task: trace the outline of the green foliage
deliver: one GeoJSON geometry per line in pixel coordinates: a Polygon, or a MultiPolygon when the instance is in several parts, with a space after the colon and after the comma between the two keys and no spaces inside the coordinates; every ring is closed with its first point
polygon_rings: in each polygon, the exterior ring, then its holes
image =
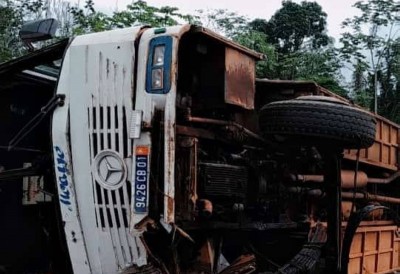
{"type": "MultiPolygon", "coordinates": [[[[69,4],[62,0],[0,0],[0,62],[4,62],[26,53],[26,50],[22,42],[19,38],[18,33],[22,25],[28,21],[49,17],[53,17],[57,18],[60,24],[59,33],[60,37],[70,36],[70,18],[68,10],[69,4]]],[[[42,44],[46,44],[48,42],[42,42],[42,44]]]]}
{"type": "Polygon", "coordinates": [[[85,4],[83,9],[78,7],[71,7],[70,11],[73,17],[74,26],[73,29],[73,34],[77,35],[87,33],[93,32],[97,32],[111,29],[111,22],[109,16],[103,13],[95,11],[93,0],[86,0],[85,4]]]}
{"type": "Polygon", "coordinates": [[[313,51],[309,51],[299,52],[297,58],[297,69],[295,79],[306,80],[312,80],[314,81],[323,87],[328,89],[342,96],[347,96],[347,91],[340,83],[342,79],[340,72],[340,66],[341,68],[340,60],[336,57],[337,55],[336,49],[331,46],[326,48],[313,51]]]}
{"type": "Polygon", "coordinates": [[[0,2],[0,63],[8,60],[15,56],[19,55],[20,51],[19,46],[20,46],[20,42],[18,38],[18,32],[22,23],[22,15],[21,11],[17,7],[15,2],[7,0],[7,1],[0,2]]]}
{"type": "MultiPolygon", "coordinates": [[[[114,26],[119,27],[124,27],[141,24],[145,25],[156,26],[156,27],[161,26],[162,21],[168,24],[174,24],[177,22],[173,19],[169,13],[165,15],[165,19],[158,14],[159,10],[158,8],[152,6],[148,6],[145,1],[136,1],[127,6],[126,10],[119,12],[114,13],[112,19],[114,26]]],[[[165,9],[167,12],[171,9],[165,9]]]]}
{"type": "Polygon", "coordinates": [[[368,84],[368,79],[364,76],[368,66],[363,62],[359,61],[353,65],[353,70],[351,90],[350,95],[353,99],[355,103],[368,109],[372,108],[373,104],[374,95],[373,90],[369,89],[368,84]]]}
{"type": "Polygon", "coordinates": [[[377,101],[378,112],[390,119],[394,120],[398,119],[398,103],[399,97],[397,87],[399,79],[395,76],[398,57],[396,53],[398,42],[397,38],[399,33],[400,9],[400,5],[393,0],[363,0],[355,3],[355,7],[359,9],[360,14],[352,18],[346,19],[343,23],[344,32],[340,40],[342,44],[340,51],[342,59],[346,62],[352,64],[354,69],[353,76],[354,84],[352,93],[356,101],[364,106],[374,109],[374,95],[377,91],[378,103],[377,101]]]}
{"type": "Polygon", "coordinates": [[[400,19],[399,15],[400,5],[396,4],[393,0],[371,0],[356,2],[354,6],[360,10],[361,14],[345,20],[342,25],[346,32],[344,32],[340,40],[343,45],[341,52],[343,58],[347,61],[355,59],[359,62],[365,62],[366,65],[373,69],[378,65],[381,60],[383,52],[386,47],[388,42],[392,39],[393,30],[400,19]],[[371,61],[369,64],[366,54],[368,54],[371,61]]]}
{"type": "Polygon", "coordinates": [[[282,8],[277,11],[269,21],[262,19],[256,19],[248,23],[248,27],[255,32],[263,33],[268,45],[274,49],[273,60],[268,68],[260,68],[266,77],[291,80],[311,80],[315,81],[322,86],[331,90],[341,95],[346,95],[347,91],[341,86],[340,61],[337,57],[337,53],[332,44],[332,39],[327,36],[326,31],[326,21],[327,15],[322,9],[320,5],[315,2],[303,2],[299,4],[289,1],[283,1],[282,8]]]}
{"type": "Polygon", "coordinates": [[[245,34],[245,32],[249,30],[248,25],[248,19],[244,16],[240,15],[235,12],[231,12],[225,9],[218,9],[214,10],[207,10],[209,11],[199,10],[199,17],[203,23],[204,26],[224,35],[234,40],[238,36],[245,34]]]}
{"type": "Polygon", "coordinates": [[[144,1],[135,1],[124,10],[120,12],[115,12],[110,15],[97,11],[93,0],[86,0],[83,7],[76,6],[70,7],[69,3],[65,0],[0,0],[0,62],[6,61],[21,54],[25,50],[18,36],[18,32],[24,22],[35,20],[47,17],[56,17],[61,24],[61,27],[58,33],[60,37],[64,37],[125,27],[136,25],[150,25],[154,27],[168,26],[186,22],[190,23],[194,23],[198,22],[198,17],[192,15],[180,13],[177,7],[164,6],[159,8],[150,6],[144,1]]]}
{"type": "Polygon", "coordinates": [[[22,11],[24,16],[24,20],[26,21],[35,20],[39,19],[43,17],[43,13],[45,12],[47,8],[44,0],[37,0],[33,1],[29,0],[21,0],[20,3],[20,11],[22,11]]]}
{"type": "Polygon", "coordinates": [[[84,8],[72,7],[70,11],[74,19],[74,23],[73,34],[79,34],[102,31],[117,28],[122,28],[137,25],[147,25],[155,27],[161,27],[165,26],[176,25],[182,22],[187,22],[191,23],[197,21],[195,16],[180,13],[178,8],[169,6],[163,6],[159,8],[153,6],[149,6],[146,1],[136,1],[126,7],[126,10],[115,12],[110,16],[95,10],[93,0],[86,0],[84,8]]]}
{"type": "Polygon", "coordinates": [[[291,1],[283,1],[282,8],[277,11],[268,22],[257,21],[253,21],[253,26],[265,32],[269,38],[269,41],[274,44],[280,53],[291,53],[296,52],[305,47],[312,49],[316,49],[329,44],[329,38],[326,33],[326,21],[327,15],[319,4],[315,2],[309,2],[303,1],[300,5],[291,1]]]}
{"type": "Polygon", "coordinates": [[[323,77],[328,77],[337,73],[338,69],[340,69],[340,65],[339,61],[336,57],[336,51],[333,47],[329,47],[329,48],[312,51],[308,51],[300,52],[299,56],[298,69],[298,77],[307,78],[311,78],[312,76],[323,77]]]}
{"type": "MultiPolygon", "coordinates": [[[[330,76],[312,76],[309,78],[303,80],[310,80],[314,81],[319,85],[343,97],[347,98],[348,96],[348,90],[343,87],[337,79],[330,76]]],[[[301,77],[300,80],[302,80],[301,77]]]]}
{"type": "Polygon", "coordinates": [[[342,79],[340,71],[340,61],[336,56],[336,50],[331,46],[326,48],[313,51],[308,51],[304,50],[292,53],[283,54],[279,54],[278,62],[276,67],[275,78],[287,80],[309,80],[314,81],[320,85],[342,96],[347,96],[347,90],[341,85],[342,79]]]}
{"type": "Polygon", "coordinates": [[[398,38],[391,42],[386,52],[385,56],[386,70],[381,70],[378,76],[378,80],[381,85],[381,92],[378,103],[379,109],[380,114],[396,122],[396,123],[400,123],[400,38],[398,38]]]}
{"type": "Polygon", "coordinates": [[[198,11],[199,15],[198,17],[203,23],[203,25],[213,30],[226,36],[236,42],[257,52],[264,54],[265,58],[257,63],[257,67],[256,71],[257,77],[263,78],[270,77],[275,74],[277,63],[277,55],[275,47],[267,42],[267,35],[263,32],[252,28],[248,18],[240,15],[235,12],[231,12],[225,9],[219,9],[215,10],[210,10],[206,11],[202,10],[198,11]]]}
{"type": "Polygon", "coordinates": [[[277,63],[277,54],[275,49],[272,45],[267,43],[267,38],[265,34],[261,32],[249,29],[239,34],[235,34],[234,40],[242,45],[247,47],[251,49],[264,55],[264,59],[258,62],[256,66],[256,76],[260,78],[266,78],[270,77],[275,74],[277,63]]]}

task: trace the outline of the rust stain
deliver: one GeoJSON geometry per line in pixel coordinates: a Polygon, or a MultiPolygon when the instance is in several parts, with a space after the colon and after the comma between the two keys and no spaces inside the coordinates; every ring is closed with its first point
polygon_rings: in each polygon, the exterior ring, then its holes
{"type": "Polygon", "coordinates": [[[166,122],[166,136],[168,143],[165,149],[167,154],[166,172],[166,176],[165,180],[167,184],[165,191],[167,196],[167,210],[166,214],[167,214],[166,218],[169,223],[174,222],[174,217],[175,203],[173,190],[174,184],[174,177],[172,176],[174,168],[174,162],[175,148],[174,150],[175,139],[173,138],[174,134],[175,123],[172,123],[169,119],[166,122]]]}
{"type": "Polygon", "coordinates": [[[211,272],[214,267],[214,258],[215,251],[212,244],[211,244],[210,240],[207,240],[201,248],[198,260],[203,269],[207,269],[207,272],[211,272]]]}
{"type": "Polygon", "coordinates": [[[234,49],[227,48],[225,52],[226,57],[225,88],[225,102],[243,107],[247,109],[254,109],[255,81],[255,60],[234,49]]]}
{"type": "Polygon", "coordinates": [[[108,57],[106,60],[106,74],[107,78],[109,78],[110,66],[110,60],[108,57]]]}
{"type": "Polygon", "coordinates": [[[99,52],[99,80],[101,81],[103,78],[103,70],[102,72],[103,66],[103,56],[102,52],[99,52]]]}
{"type": "MultiPolygon", "coordinates": [[[[119,68],[117,63],[113,61],[113,80],[116,85],[117,82],[118,70],[119,68]]],[[[122,79],[123,85],[124,87],[125,79],[125,78],[122,79]]]]}
{"type": "MultiPolygon", "coordinates": [[[[167,217],[170,222],[173,222],[174,219],[175,199],[169,196],[168,199],[168,208],[167,217]]],[[[168,180],[169,184],[168,189],[169,189],[168,194],[171,195],[171,194],[174,195],[174,193],[170,193],[171,191],[171,184],[174,185],[174,179],[172,175],[172,170],[174,169],[174,165],[170,165],[172,164],[168,165],[168,180]]],[[[174,151],[171,147],[174,143],[174,139],[170,137],[169,141],[170,145],[169,144],[168,155],[169,163],[173,163],[170,161],[173,159],[174,151]]]]}
{"type": "Polygon", "coordinates": [[[168,197],[167,200],[167,207],[168,221],[172,221],[171,217],[174,212],[174,199],[170,197],[168,197]]]}
{"type": "MultiPolygon", "coordinates": [[[[126,71],[127,71],[125,66],[123,66],[122,71],[123,75],[123,79],[127,78],[126,77],[126,71]]],[[[133,77],[132,79],[134,79],[133,77]]]]}
{"type": "Polygon", "coordinates": [[[174,138],[172,137],[173,129],[175,129],[175,124],[168,120],[167,127],[166,126],[167,133],[166,131],[166,136],[170,136],[168,138],[168,147],[165,149],[167,149],[168,163],[167,169],[168,177],[168,182],[172,181],[171,180],[171,169],[175,168],[170,163],[172,163],[173,157],[175,152],[173,148],[174,148],[174,138]]]}

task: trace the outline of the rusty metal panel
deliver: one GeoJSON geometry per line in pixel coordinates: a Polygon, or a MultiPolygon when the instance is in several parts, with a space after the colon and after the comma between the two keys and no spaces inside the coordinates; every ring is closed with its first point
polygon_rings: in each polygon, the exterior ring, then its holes
{"type": "Polygon", "coordinates": [[[255,81],[255,60],[251,57],[244,54],[235,49],[229,48],[227,47],[225,50],[225,102],[231,104],[237,105],[247,109],[254,109],[255,81]]]}
{"type": "MultiPolygon", "coordinates": [[[[398,159],[400,130],[399,126],[381,117],[376,115],[377,120],[375,142],[370,148],[366,149],[362,149],[360,152],[360,161],[366,163],[383,168],[391,170],[398,170],[398,159]]],[[[354,160],[356,159],[357,151],[355,150],[346,150],[344,156],[347,159],[354,160]]]]}
{"type": "Polygon", "coordinates": [[[397,235],[398,226],[392,225],[385,225],[373,226],[369,225],[365,226],[361,225],[357,230],[352,243],[349,258],[348,274],[363,273],[384,273],[393,272],[399,270],[399,239],[397,235]]]}
{"type": "MultiPolygon", "coordinates": [[[[360,162],[366,163],[374,166],[391,170],[398,170],[398,159],[400,135],[400,126],[379,115],[370,113],[375,117],[377,122],[376,127],[375,143],[369,148],[360,150],[360,162]]],[[[344,154],[344,158],[352,160],[356,160],[357,156],[357,150],[345,150],[344,154]]],[[[324,95],[337,97],[339,96],[319,86],[319,92],[324,95]]],[[[342,100],[346,100],[340,97],[342,100]]]]}

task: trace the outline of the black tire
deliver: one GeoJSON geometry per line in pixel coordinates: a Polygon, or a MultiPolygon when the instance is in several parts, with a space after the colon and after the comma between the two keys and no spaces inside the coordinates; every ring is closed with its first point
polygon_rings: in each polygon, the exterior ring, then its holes
{"type": "Polygon", "coordinates": [[[368,148],[373,144],[375,139],[376,123],[375,118],[368,112],[353,106],[334,98],[318,96],[304,96],[295,99],[270,103],[261,108],[259,116],[260,129],[265,138],[297,144],[303,144],[318,145],[343,148],[368,148]]]}

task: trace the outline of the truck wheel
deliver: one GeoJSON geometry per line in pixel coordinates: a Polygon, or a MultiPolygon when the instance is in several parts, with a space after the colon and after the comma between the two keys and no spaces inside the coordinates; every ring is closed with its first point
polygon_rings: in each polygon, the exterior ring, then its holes
{"type": "Polygon", "coordinates": [[[370,113],[359,108],[351,106],[345,102],[335,98],[320,96],[303,96],[295,99],[270,103],[261,108],[259,116],[260,129],[265,138],[277,141],[287,142],[297,144],[304,144],[328,146],[333,146],[343,148],[368,148],[373,144],[375,139],[376,123],[375,119],[370,113]]]}

